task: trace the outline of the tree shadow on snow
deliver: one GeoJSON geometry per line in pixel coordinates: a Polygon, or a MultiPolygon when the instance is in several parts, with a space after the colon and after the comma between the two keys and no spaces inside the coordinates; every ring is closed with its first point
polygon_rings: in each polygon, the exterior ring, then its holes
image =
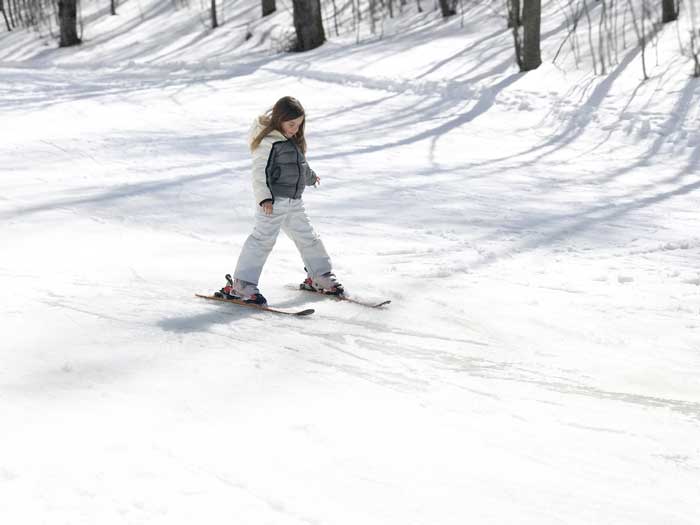
{"type": "Polygon", "coordinates": [[[58,209],[76,207],[83,205],[94,204],[106,205],[112,202],[132,198],[139,195],[162,191],[186,184],[220,178],[229,175],[229,170],[220,170],[210,173],[195,175],[131,184],[123,184],[98,193],[93,195],[84,195],[73,198],[69,198],[47,201],[31,205],[8,210],[0,213],[0,218],[9,220],[37,213],[58,209]]]}

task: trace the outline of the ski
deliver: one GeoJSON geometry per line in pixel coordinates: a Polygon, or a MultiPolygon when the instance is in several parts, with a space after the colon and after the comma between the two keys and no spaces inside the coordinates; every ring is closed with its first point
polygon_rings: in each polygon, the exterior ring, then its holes
{"type": "Polygon", "coordinates": [[[308,292],[342,301],[348,302],[359,305],[371,308],[379,308],[386,305],[390,304],[392,300],[385,300],[377,303],[373,303],[357,300],[349,297],[345,295],[339,294],[326,293],[322,291],[318,291],[308,287],[303,283],[298,286],[299,290],[308,292]]]}
{"type": "Polygon", "coordinates": [[[297,311],[290,311],[273,308],[252,303],[246,303],[245,301],[234,299],[228,299],[211,295],[195,294],[196,297],[208,300],[234,304],[255,309],[284,315],[299,316],[305,316],[313,314],[316,311],[313,309],[308,309],[297,311]]]}

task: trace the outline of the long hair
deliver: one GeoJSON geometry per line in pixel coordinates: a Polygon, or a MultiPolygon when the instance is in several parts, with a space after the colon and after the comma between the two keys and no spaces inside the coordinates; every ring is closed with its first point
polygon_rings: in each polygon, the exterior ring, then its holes
{"type": "MultiPolygon", "coordinates": [[[[293,120],[303,116],[305,117],[305,111],[300,102],[295,97],[285,96],[278,100],[272,108],[258,119],[263,128],[252,140],[250,146],[251,151],[256,150],[264,137],[274,130],[282,132],[282,122],[293,120]]],[[[305,155],[307,147],[304,132],[305,128],[306,119],[304,119],[297,132],[290,140],[294,142],[305,155]]]]}

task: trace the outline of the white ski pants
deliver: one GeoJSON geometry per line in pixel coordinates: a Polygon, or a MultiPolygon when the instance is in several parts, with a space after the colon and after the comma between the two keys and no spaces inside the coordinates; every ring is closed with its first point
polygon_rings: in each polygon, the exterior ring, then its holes
{"type": "Polygon", "coordinates": [[[257,285],[264,265],[275,243],[281,229],[293,240],[301,256],[308,273],[313,277],[319,276],[331,271],[331,261],[320,238],[313,228],[305,211],[302,199],[275,198],[272,215],[266,215],[261,206],[256,207],[254,230],[244,243],[234,274],[234,278],[249,282],[257,285]]]}

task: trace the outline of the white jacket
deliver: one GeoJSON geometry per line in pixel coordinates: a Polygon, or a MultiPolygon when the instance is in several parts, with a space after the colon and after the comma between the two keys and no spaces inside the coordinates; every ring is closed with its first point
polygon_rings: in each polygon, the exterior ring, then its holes
{"type": "MultiPolygon", "coordinates": [[[[252,168],[252,180],[255,199],[258,204],[268,199],[274,201],[276,197],[297,199],[301,198],[306,186],[315,184],[317,180],[315,172],[309,167],[304,154],[293,140],[288,139],[277,130],[273,130],[263,138],[260,144],[252,153],[253,157],[252,168]]],[[[249,136],[249,144],[266,127],[259,116],[252,125],[249,136]]]]}
{"type": "MultiPolygon", "coordinates": [[[[267,199],[274,199],[267,183],[266,168],[274,142],[288,140],[279,131],[273,130],[266,136],[262,140],[260,144],[252,153],[252,182],[254,195],[255,199],[258,204],[267,199]]],[[[260,117],[256,117],[249,131],[248,140],[249,145],[265,127],[260,121],[260,117]]]]}

